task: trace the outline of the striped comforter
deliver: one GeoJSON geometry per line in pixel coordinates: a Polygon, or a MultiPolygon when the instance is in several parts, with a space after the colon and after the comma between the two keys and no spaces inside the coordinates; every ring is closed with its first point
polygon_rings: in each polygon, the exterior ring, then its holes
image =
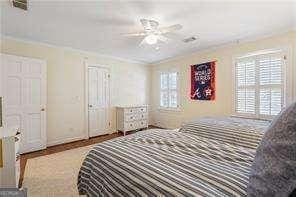
{"type": "Polygon", "coordinates": [[[228,143],[221,143],[220,141],[201,136],[193,132],[184,131],[182,132],[169,130],[153,129],[139,132],[135,134],[115,139],[98,144],[88,153],[83,163],[78,176],[78,189],[80,194],[85,194],[89,196],[245,196],[248,180],[249,170],[256,150],[228,143]]]}
{"type": "Polygon", "coordinates": [[[210,138],[208,139],[218,140],[224,143],[230,143],[239,146],[243,146],[243,147],[256,149],[263,135],[265,130],[270,123],[269,121],[261,120],[248,119],[244,118],[228,117],[204,117],[206,118],[201,118],[194,121],[188,122],[183,125],[180,130],[181,132],[192,133],[201,137],[210,138]]]}

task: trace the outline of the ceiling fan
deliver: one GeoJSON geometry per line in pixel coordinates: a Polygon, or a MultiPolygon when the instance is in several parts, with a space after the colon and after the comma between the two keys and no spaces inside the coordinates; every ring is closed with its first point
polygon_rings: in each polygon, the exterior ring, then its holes
{"type": "Polygon", "coordinates": [[[140,44],[141,45],[145,43],[151,45],[153,45],[160,41],[167,43],[169,39],[164,35],[179,30],[182,28],[182,25],[178,24],[166,27],[159,27],[159,23],[157,21],[153,20],[144,19],[140,19],[140,21],[143,27],[143,31],[136,32],[132,33],[123,34],[123,35],[128,36],[144,36],[144,38],[140,44]]]}

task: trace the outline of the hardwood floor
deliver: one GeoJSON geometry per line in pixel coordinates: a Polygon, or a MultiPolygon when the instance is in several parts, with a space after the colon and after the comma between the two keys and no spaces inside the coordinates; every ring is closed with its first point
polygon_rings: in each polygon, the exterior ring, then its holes
{"type": "Polygon", "coordinates": [[[19,186],[21,187],[23,181],[26,163],[28,159],[41,156],[47,155],[64,151],[71,149],[72,149],[98,143],[101,142],[118,137],[124,135],[121,133],[112,133],[114,134],[109,134],[101,136],[95,137],[89,139],[81,140],[64,144],[49,147],[43,150],[22,154],[20,160],[20,177],[19,186]]]}
{"type": "MultiPolygon", "coordinates": [[[[23,186],[22,185],[27,160],[31,158],[47,155],[64,151],[71,149],[72,149],[98,143],[118,137],[123,136],[123,132],[119,132],[117,133],[109,134],[88,139],[82,140],[77,141],[49,147],[43,150],[22,154],[20,160],[20,174],[19,187],[23,186]]],[[[149,129],[155,128],[159,128],[160,127],[150,126],[149,125],[149,129]]],[[[127,135],[134,133],[136,132],[134,131],[132,132],[128,132],[127,135]]]]}

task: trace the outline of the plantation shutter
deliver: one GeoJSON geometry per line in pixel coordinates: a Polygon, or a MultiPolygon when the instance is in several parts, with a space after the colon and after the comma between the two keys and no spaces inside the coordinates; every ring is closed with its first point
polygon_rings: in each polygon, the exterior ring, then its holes
{"type": "Polygon", "coordinates": [[[237,86],[236,91],[236,111],[239,113],[244,113],[255,114],[255,65],[255,61],[252,59],[246,59],[246,60],[238,62],[236,68],[236,82],[237,86]]]}
{"type": "Polygon", "coordinates": [[[177,108],[178,106],[178,73],[176,72],[165,72],[160,74],[160,107],[167,108],[177,108]]]}
{"type": "Polygon", "coordinates": [[[265,117],[277,115],[281,110],[284,106],[285,102],[285,98],[284,73],[284,57],[280,51],[265,54],[257,55],[240,58],[236,59],[235,70],[235,111],[239,114],[257,117],[265,117]]]}
{"type": "Polygon", "coordinates": [[[174,108],[178,107],[177,98],[177,72],[173,72],[169,74],[169,106],[172,108],[174,108]]]}
{"type": "Polygon", "coordinates": [[[168,87],[168,73],[161,73],[160,78],[160,85],[161,83],[160,91],[161,89],[160,94],[160,106],[163,107],[168,107],[169,103],[168,101],[169,97],[167,96],[169,96],[168,87]]]}
{"type": "Polygon", "coordinates": [[[270,54],[268,55],[263,55],[258,57],[259,74],[259,78],[260,96],[259,94],[260,109],[259,111],[261,115],[276,115],[280,112],[284,105],[284,94],[283,65],[283,57],[278,54],[270,54]]]}

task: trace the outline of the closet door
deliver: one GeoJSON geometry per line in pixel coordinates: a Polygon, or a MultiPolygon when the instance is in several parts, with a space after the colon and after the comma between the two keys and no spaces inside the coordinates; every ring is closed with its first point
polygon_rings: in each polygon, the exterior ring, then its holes
{"type": "Polygon", "coordinates": [[[88,104],[88,115],[89,121],[88,119],[89,126],[88,124],[89,132],[89,137],[92,137],[102,135],[109,133],[110,126],[109,113],[109,86],[109,70],[105,68],[93,66],[88,66],[88,95],[89,99],[88,104]]]}
{"type": "Polygon", "coordinates": [[[42,60],[34,59],[2,54],[1,57],[1,77],[4,106],[4,116],[3,118],[4,126],[9,128],[14,127],[19,127],[21,134],[21,143],[20,152],[23,153],[34,151],[46,148],[46,62],[42,60]]]}

